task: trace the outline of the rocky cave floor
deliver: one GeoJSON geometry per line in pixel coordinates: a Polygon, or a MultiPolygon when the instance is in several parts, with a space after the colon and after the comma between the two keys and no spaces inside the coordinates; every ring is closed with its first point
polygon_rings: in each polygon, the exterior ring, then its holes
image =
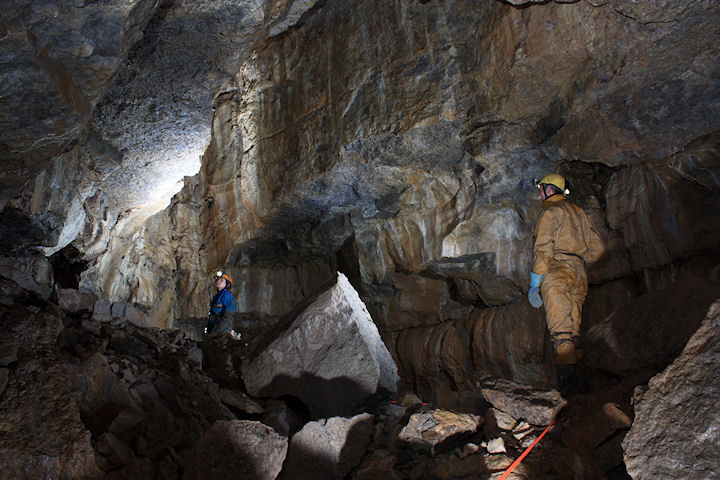
{"type": "MultiPolygon", "coordinates": [[[[459,396],[457,406],[442,408],[423,403],[411,393],[383,399],[367,409],[371,414],[351,416],[339,441],[337,458],[320,460],[300,453],[314,445],[295,445],[293,434],[313,424],[329,425],[330,420],[312,419],[297,398],[250,398],[244,389],[238,366],[249,359],[245,355],[268,340],[248,330],[240,341],[226,334],[193,341],[179,331],[140,327],[132,305],[110,304],[71,289],[48,291],[0,278],[0,315],[7,320],[2,323],[0,412],[9,424],[21,427],[5,435],[4,457],[13,449],[16,466],[30,477],[53,470],[58,478],[101,478],[210,478],[203,474],[208,434],[223,421],[244,422],[242,435],[249,435],[249,425],[266,427],[260,436],[269,436],[250,452],[244,450],[215,460],[215,479],[237,470],[236,459],[260,458],[281,473],[278,478],[423,479],[460,479],[497,478],[538,436],[556,415],[557,423],[508,478],[585,479],[630,479],[624,468],[621,443],[631,424],[633,387],[645,384],[650,375],[640,374],[632,378],[612,378],[596,371],[589,372],[589,392],[573,396],[567,404],[556,392],[539,391],[509,382],[490,386],[505,397],[499,403],[485,393],[488,379],[481,379],[459,396]],[[524,418],[544,418],[530,425],[524,418]]],[[[243,478],[275,478],[256,471],[243,478]]],[[[248,445],[242,438],[230,441],[248,445]]]]}

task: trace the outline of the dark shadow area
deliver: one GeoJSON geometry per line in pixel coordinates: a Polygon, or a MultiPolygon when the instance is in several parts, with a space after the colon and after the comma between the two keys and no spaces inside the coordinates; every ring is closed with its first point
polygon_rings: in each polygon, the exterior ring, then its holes
{"type": "Polygon", "coordinates": [[[289,395],[298,398],[309,410],[311,419],[329,418],[335,416],[350,416],[364,412],[372,412],[376,410],[379,402],[390,397],[391,392],[371,392],[365,387],[346,377],[326,379],[304,372],[300,377],[292,377],[285,375],[277,375],[271,383],[260,390],[258,397],[267,397],[278,398],[289,395]]]}
{"type": "Polygon", "coordinates": [[[52,244],[57,235],[52,235],[52,221],[44,223],[28,216],[18,209],[13,207],[6,206],[0,213],[0,254],[11,256],[24,254],[26,249],[32,246],[52,244]]]}
{"type": "Polygon", "coordinates": [[[60,288],[66,288],[79,289],[80,274],[86,269],[88,262],[82,260],[82,254],[74,247],[70,245],[53,254],[49,259],[53,269],[53,273],[56,285],[60,288]]]}

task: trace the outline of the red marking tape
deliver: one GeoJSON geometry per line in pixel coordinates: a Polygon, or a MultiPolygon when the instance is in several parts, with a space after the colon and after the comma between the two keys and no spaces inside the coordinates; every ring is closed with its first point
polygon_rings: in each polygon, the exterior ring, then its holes
{"type": "Polygon", "coordinates": [[[539,442],[543,437],[556,422],[556,420],[553,420],[537,439],[523,452],[519,458],[515,460],[499,479],[500,480],[504,480],[521,462],[525,457],[539,442]]]}

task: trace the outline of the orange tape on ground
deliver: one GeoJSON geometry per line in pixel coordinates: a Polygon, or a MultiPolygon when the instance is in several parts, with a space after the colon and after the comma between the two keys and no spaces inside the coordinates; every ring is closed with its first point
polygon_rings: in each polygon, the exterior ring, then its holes
{"type": "Polygon", "coordinates": [[[499,479],[500,480],[504,480],[521,462],[525,457],[539,442],[543,437],[555,423],[557,420],[553,420],[537,439],[523,452],[519,458],[515,460],[499,479]]]}

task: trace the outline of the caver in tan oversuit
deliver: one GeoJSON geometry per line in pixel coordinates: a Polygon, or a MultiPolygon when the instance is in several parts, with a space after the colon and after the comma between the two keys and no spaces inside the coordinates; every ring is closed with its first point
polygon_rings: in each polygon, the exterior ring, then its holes
{"type": "Polygon", "coordinates": [[[586,214],[582,209],[565,198],[565,180],[561,175],[553,174],[545,177],[537,184],[541,191],[542,209],[534,231],[534,261],[531,277],[531,288],[528,295],[531,304],[537,308],[544,303],[547,323],[554,345],[556,365],[572,365],[577,364],[582,307],[587,291],[586,265],[597,261],[604,252],[604,244],[600,236],[594,231],[586,214]],[[538,292],[540,286],[541,298],[538,292]]]}

